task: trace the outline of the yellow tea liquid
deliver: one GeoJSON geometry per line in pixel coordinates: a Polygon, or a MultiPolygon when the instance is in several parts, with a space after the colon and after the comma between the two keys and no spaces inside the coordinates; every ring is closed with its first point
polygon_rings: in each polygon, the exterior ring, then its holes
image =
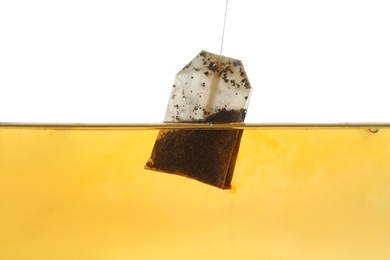
{"type": "Polygon", "coordinates": [[[151,153],[158,131],[152,127],[49,127],[0,126],[0,259],[383,259],[390,260],[390,128],[384,128],[375,133],[363,128],[331,129],[297,129],[289,128],[277,129],[245,128],[234,173],[231,190],[223,190],[180,176],[144,170],[144,166],[151,153]]]}

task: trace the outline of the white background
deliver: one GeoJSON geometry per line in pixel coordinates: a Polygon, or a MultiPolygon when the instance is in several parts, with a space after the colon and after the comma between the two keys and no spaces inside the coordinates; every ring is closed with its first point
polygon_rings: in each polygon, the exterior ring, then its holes
{"type": "MultiPolygon", "coordinates": [[[[175,74],[201,50],[219,53],[225,4],[225,0],[163,0],[121,1],[116,0],[98,1],[78,0],[56,1],[8,1],[0,0],[0,122],[109,122],[130,123],[144,122],[155,123],[162,122],[175,74]]],[[[229,5],[223,54],[242,60],[253,88],[246,122],[390,122],[390,105],[388,91],[390,84],[390,2],[377,0],[262,0],[230,0],[229,5]]]]}

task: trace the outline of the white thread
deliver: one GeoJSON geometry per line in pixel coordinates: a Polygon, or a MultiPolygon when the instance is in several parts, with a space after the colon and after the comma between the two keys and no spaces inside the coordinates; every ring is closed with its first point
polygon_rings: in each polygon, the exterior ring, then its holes
{"type": "Polygon", "coordinates": [[[220,49],[219,62],[221,61],[222,55],[223,46],[224,38],[225,30],[226,20],[227,14],[228,4],[228,0],[226,0],[225,10],[224,19],[223,25],[222,36],[220,49]]]}

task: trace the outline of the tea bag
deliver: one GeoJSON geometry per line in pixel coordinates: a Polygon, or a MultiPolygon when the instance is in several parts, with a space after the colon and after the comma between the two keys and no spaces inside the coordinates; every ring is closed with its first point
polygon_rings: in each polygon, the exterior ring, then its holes
{"type": "MultiPolygon", "coordinates": [[[[246,114],[251,87],[241,61],[236,59],[221,56],[204,51],[202,51],[177,74],[173,86],[164,121],[166,123],[218,123],[243,122],[246,114]]],[[[145,168],[162,172],[181,175],[224,189],[230,189],[236,159],[243,130],[207,130],[173,129],[171,130],[161,130],[158,135],[150,158],[146,164],[145,168]]]]}

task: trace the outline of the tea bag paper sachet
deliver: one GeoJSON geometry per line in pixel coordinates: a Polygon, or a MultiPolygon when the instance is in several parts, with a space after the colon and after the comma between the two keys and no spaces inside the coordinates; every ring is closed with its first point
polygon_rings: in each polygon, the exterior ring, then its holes
{"type": "MultiPolygon", "coordinates": [[[[204,51],[202,51],[177,74],[173,86],[164,121],[166,123],[220,123],[243,122],[246,114],[251,88],[250,84],[241,61],[236,59],[221,56],[204,51]]],[[[146,164],[145,168],[162,172],[181,175],[224,189],[230,189],[236,159],[243,130],[207,130],[173,129],[171,130],[161,130],[158,135],[150,158],[146,164]]]]}

